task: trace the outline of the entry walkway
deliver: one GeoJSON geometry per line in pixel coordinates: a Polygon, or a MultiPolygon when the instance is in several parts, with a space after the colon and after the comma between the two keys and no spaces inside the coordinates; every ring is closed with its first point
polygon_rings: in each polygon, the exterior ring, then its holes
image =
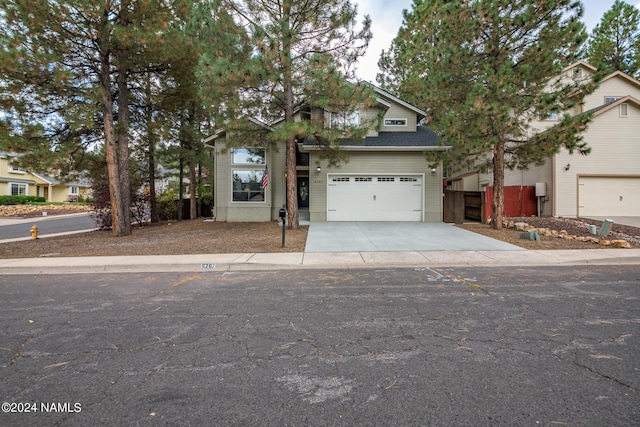
{"type": "Polygon", "coordinates": [[[368,252],[442,251],[524,251],[525,249],[450,225],[441,223],[403,222],[312,222],[309,227],[305,253],[368,252]]]}

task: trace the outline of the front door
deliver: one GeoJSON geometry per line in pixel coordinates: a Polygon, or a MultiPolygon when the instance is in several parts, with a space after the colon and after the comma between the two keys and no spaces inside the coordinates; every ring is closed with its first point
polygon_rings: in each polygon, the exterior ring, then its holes
{"type": "Polygon", "coordinates": [[[302,176],[298,176],[297,180],[298,196],[298,208],[309,208],[309,177],[302,176]]]}

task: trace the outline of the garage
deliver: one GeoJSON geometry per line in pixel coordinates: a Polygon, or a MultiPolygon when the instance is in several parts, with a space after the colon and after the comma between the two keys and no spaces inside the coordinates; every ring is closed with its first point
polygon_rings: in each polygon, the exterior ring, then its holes
{"type": "Polygon", "coordinates": [[[328,174],[327,179],[327,221],[423,221],[423,175],[370,175],[328,174]]]}
{"type": "Polygon", "coordinates": [[[635,216],[640,215],[640,177],[579,177],[578,204],[578,215],[582,217],[597,216],[635,216]]]}

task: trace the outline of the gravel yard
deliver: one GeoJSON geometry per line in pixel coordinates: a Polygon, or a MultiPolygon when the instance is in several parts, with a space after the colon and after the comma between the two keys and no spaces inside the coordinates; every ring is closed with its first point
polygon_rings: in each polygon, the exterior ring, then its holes
{"type": "MultiPolygon", "coordinates": [[[[50,256],[74,257],[79,256],[154,255],[217,253],[257,253],[304,252],[308,228],[304,226],[297,230],[286,230],[286,243],[284,249],[281,245],[282,230],[277,222],[257,223],[238,223],[214,222],[197,219],[193,220],[163,222],[134,228],[132,235],[123,237],[113,237],[110,231],[97,231],[79,234],[0,244],[0,258],[20,258],[50,256]]],[[[514,229],[492,230],[489,225],[473,223],[460,225],[459,227],[528,249],[586,249],[621,250],[586,242],[542,236],[540,242],[520,239],[520,232],[514,229]]],[[[525,222],[534,227],[543,227],[558,231],[565,230],[569,235],[595,237],[589,233],[589,224],[593,221],[572,219],[531,217],[527,218],[510,218],[517,222],[525,222]]],[[[612,233],[607,239],[625,239],[633,248],[640,248],[640,229],[614,224],[612,233]]],[[[25,213],[9,215],[7,209],[0,209],[0,216],[40,217],[45,209],[48,216],[79,211],[74,206],[61,208],[40,207],[25,213]]]]}

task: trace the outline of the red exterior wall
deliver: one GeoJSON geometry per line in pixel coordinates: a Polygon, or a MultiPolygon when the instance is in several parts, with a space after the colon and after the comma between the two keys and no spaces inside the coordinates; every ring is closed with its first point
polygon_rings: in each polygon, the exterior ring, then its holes
{"type": "MultiPolygon", "coordinates": [[[[533,216],[537,216],[537,202],[535,194],[535,186],[508,186],[504,188],[505,209],[504,216],[507,217],[533,216]]],[[[491,218],[492,208],[492,187],[487,187],[485,194],[485,220],[491,218]]]]}

